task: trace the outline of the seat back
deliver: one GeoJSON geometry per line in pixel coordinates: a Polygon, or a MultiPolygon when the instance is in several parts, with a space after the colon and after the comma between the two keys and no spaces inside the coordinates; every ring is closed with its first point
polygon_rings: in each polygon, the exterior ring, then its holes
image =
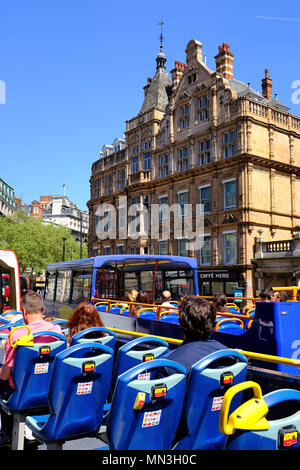
{"type": "MultiPolygon", "coordinates": [[[[188,381],[180,424],[177,436],[176,450],[208,450],[223,449],[226,441],[226,436],[220,432],[218,424],[221,406],[224,394],[231,385],[242,382],[246,379],[247,369],[247,358],[238,352],[228,349],[224,349],[212,353],[207,356],[192,366],[188,381]]],[[[241,397],[238,396],[239,401],[234,403],[241,403],[241,397]]]]}
{"type": "Polygon", "coordinates": [[[119,348],[114,368],[112,385],[114,386],[118,378],[122,373],[139,364],[146,361],[159,358],[168,352],[169,346],[167,342],[159,338],[150,336],[146,336],[144,337],[136,338],[119,348]]]}
{"type": "Polygon", "coordinates": [[[41,430],[41,434],[46,441],[65,440],[94,433],[99,429],[102,421],[103,409],[109,390],[111,379],[113,363],[113,349],[98,343],[91,342],[82,344],[76,344],[56,356],[49,392],[49,404],[51,414],[41,430]]]}
{"type": "Polygon", "coordinates": [[[112,331],[103,327],[92,327],[84,330],[76,334],[72,337],[70,346],[72,346],[79,343],[94,342],[106,345],[107,346],[114,350],[115,346],[115,340],[116,334],[112,331]],[[101,336],[100,337],[101,333],[105,333],[105,336],[101,336]],[[93,335],[93,336],[89,338],[89,335],[93,335]],[[97,338],[97,334],[99,335],[97,338]]]}
{"type": "Polygon", "coordinates": [[[13,380],[15,387],[14,391],[8,400],[6,406],[12,411],[24,411],[47,407],[48,405],[48,393],[50,381],[56,355],[67,348],[66,336],[50,331],[38,332],[33,334],[34,346],[20,346],[16,348],[14,363],[12,374],[13,380]],[[50,335],[53,341],[49,342],[50,335]]]}
{"type": "Polygon", "coordinates": [[[173,439],[180,417],[184,396],[186,380],[186,368],[172,361],[161,359],[156,359],[151,361],[138,365],[121,375],[118,379],[111,406],[107,426],[107,437],[110,450],[167,450],[171,449],[173,439]],[[154,375],[163,368],[167,368],[165,377],[147,380],[148,374],[154,375]]]}
{"type": "MultiPolygon", "coordinates": [[[[229,434],[226,450],[300,450],[300,391],[291,389],[281,389],[269,393],[263,396],[255,394],[255,398],[251,399],[244,403],[230,415],[227,424],[227,416],[224,416],[225,422],[220,427],[229,434]]],[[[260,389],[258,384],[251,382],[245,382],[251,386],[255,386],[260,389]]]]}
{"type": "Polygon", "coordinates": [[[215,330],[221,332],[238,335],[244,333],[244,327],[245,329],[244,322],[239,318],[223,318],[217,322],[215,326],[215,330]]]}

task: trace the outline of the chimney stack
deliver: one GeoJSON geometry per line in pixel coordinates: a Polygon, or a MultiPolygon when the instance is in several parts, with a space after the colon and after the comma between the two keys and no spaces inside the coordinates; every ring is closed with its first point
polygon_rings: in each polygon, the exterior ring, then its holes
{"type": "Polygon", "coordinates": [[[219,51],[218,55],[215,56],[216,66],[216,71],[217,73],[223,75],[225,78],[233,80],[233,62],[234,54],[230,52],[230,45],[227,43],[223,43],[223,44],[219,46],[219,51]]]}
{"type": "Polygon", "coordinates": [[[178,61],[175,61],[175,67],[172,71],[171,69],[172,85],[172,91],[174,91],[177,87],[184,72],[186,68],[186,64],[178,61]]]}
{"type": "Polygon", "coordinates": [[[148,77],[147,81],[147,85],[143,87],[144,91],[144,97],[146,97],[148,91],[152,81],[152,80],[153,79],[148,77]]]}
{"type": "Polygon", "coordinates": [[[268,100],[272,100],[272,79],[269,78],[269,70],[267,69],[265,69],[265,77],[266,78],[262,79],[262,96],[268,100]]]}

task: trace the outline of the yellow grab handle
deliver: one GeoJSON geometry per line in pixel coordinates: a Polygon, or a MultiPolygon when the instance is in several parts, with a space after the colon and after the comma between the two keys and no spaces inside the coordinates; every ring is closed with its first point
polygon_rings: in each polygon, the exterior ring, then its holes
{"type": "Polygon", "coordinates": [[[263,398],[260,385],[252,381],[246,381],[231,387],[227,391],[224,396],[222,406],[220,411],[219,428],[221,432],[227,435],[233,434],[237,429],[252,430],[262,430],[269,429],[269,424],[265,417],[268,411],[268,408],[263,398]],[[229,409],[233,398],[236,394],[252,387],[254,394],[254,398],[249,400],[240,406],[228,417],[229,409]]]}
{"type": "Polygon", "coordinates": [[[12,328],[10,334],[9,339],[9,343],[11,347],[24,346],[34,346],[34,342],[33,335],[28,325],[22,325],[17,327],[12,328]],[[15,330],[20,329],[20,328],[25,329],[23,328],[28,328],[28,333],[23,335],[16,339],[15,343],[12,343],[12,335],[15,330]]]}

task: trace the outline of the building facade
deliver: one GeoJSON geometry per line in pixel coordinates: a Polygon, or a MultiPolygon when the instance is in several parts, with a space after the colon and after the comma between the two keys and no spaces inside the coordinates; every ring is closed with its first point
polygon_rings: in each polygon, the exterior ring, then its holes
{"type": "Polygon", "coordinates": [[[7,216],[12,215],[12,214],[16,207],[15,202],[15,196],[14,189],[9,185],[2,179],[0,177],[0,216],[7,216]]]}
{"type": "Polygon", "coordinates": [[[231,295],[237,286],[243,287],[245,296],[252,296],[255,292],[254,246],[260,230],[264,231],[264,241],[287,240],[293,238],[295,228],[300,222],[300,118],[289,113],[289,109],[280,102],[277,96],[272,97],[272,81],[266,69],[261,93],[234,78],[234,57],[227,42],[221,45],[215,58],[216,70],[207,68],[200,41],[191,40],[186,47],[186,63],[176,61],[170,78],[166,70],[166,57],[161,50],[156,59],[156,72],[153,78],[149,78],[144,89],[144,100],[138,115],[126,122],[125,145],[117,152],[113,147],[108,155],[103,155],[92,165],[91,184],[91,197],[89,201],[89,255],[116,253],[137,253],[185,255],[196,257],[199,264],[199,278],[201,291],[205,296],[217,291],[231,295]],[[201,244],[192,244],[182,228],[181,219],[188,218],[193,233],[198,232],[197,214],[201,211],[201,244]],[[130,225],[135,220],[135,228],[130,225]]]}
{"type": "Polygon", "coordinates": [[[89,217],[87,213],[79,209],[67,196],[55,195],[50,198],[46,196],[41,196],[40,201],[40,206],[44,205],[45,206],[42,210],[43,223],[48,224],[53,224],[57,226],[64,226],[71,230],[72,236],[78,241],[82,240],[83,242],[87,242],[88,224],[89,217]]]}

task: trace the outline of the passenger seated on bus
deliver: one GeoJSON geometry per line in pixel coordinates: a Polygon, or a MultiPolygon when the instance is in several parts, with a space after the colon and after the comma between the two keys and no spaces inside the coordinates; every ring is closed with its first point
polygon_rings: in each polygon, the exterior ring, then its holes
{"type": "Polygon", "coordinates": [[[297,291],[296,297],[296,301],[300,301],[300,291],[297,291]]]}
{"type": "Polygon", "coordinates": [[[216,311],[216,312],[220,312],[222,313],[224,312],[231,313],[230,309],[226,306],[227,302],[227,298],[226,298],[225,294],[219,293],[217,293],[213,296],[212,301],[212,305],[215,307],[216,311]]]}
{"type": "MultiPolygon", "coordinates": [[[[67,327],[69,329],[68,338],[69,345],[73,336],[78,333],[88,328],[97,327],[104,327],[104,325],[97,310],[95,306],[92,305],[87,302],[81,302],[74,311],[68,322],[67,327]]],[[[91,333],[91,338],[96,336],[106,336],[106,333],[102,332],[91,333]]]]}
{"type": "Polygon", "coordinates": [[[266,302],[270,302],[272,301],[273,291],[272,289],[268,288],[264,288],[259,294],[259,301],[266,302]]]}
{"type": "Polygon", "coordinates": [[[286,291],[280,291],[279,294],[280,302],[284,302],[288,301],[288,295],[286,291]]]}
{"type": "MultiPolygon", "coordinates": [[[[62,334],[60,326],[46,322],[43,318],[45,310],[43,300],[40,294],[31,291],[26,293],[21,300],[21,308],[25,324],[29,326],[32,333],[35,333],[43,331],[51,331],[62,334]]],[[[5,354],[3,364],[0,368],[0,394],[3,399],[8,399],[14,389],[14,384],[12,378],[12,373],[16,348],[10,345],[10,338],[7,338],[5,346],[5,354]]],[[[0,436],[0,445],[10,441],[12,430],[12,416],[9,416],[1,410],[1,418],[2,426],[0,436]]],[[[14,344],[19,337],[28,333],[28,328],[19,328],[12,333],[12,344],[14,344]]],[[[49,335],[49,341],[56,340],[49,335]]],[[[47,340],[48,338],[43,337],[43,341],[47,340]]]]}
{"type": "Polygon", "coordinates": [[[125,300],[127,300],[131,302],[135,302],[138,295],[138,291],[134,289],[133,289],[128,292],[127,297],[125,300]]]}
{"type": "Polygon", "coordinates": [[[280,292],[278,291],[275,292],[274,291],[271,297],[271,301],[274,302],[280,302],[280,292]]]}
{"type": "Polygon", "coordinates": [[[162,292],[160,298],[162,302],[161,305],[162,306],[167,307],[163,309],[160,309],[160,313],[161,315],[164,311],[168,311],[171,307],[173,310],[175,305],[169,302],[172,300],[172,296],[170,291],[165,290],[165,291],[162,292]]]}
{"type": "Polygon", "coordinates": [[[137,305],[134,306],[134,314],[136,315],[138,311],[142,308],[145,308],[145,305],[142,304],[149,304],[150,302],[148,294],[144,291],[140,291],[138,294],[136,299],[137,305]]]}
{"type": "Polygon", "coordinates": [[[165,356],[166,359],[171,360],[183,365],[187,370],[189,374],[191,366],[207,355],[217,350],[227,349],[226,346],[215,340],[211,339],[213,333],[216,316],[216,311],[213,305],[206,300],[196,296],[188,296],[184,298],[179,306],[179,321],[183,334],[184,340],[182,344],[165,356]]]}

